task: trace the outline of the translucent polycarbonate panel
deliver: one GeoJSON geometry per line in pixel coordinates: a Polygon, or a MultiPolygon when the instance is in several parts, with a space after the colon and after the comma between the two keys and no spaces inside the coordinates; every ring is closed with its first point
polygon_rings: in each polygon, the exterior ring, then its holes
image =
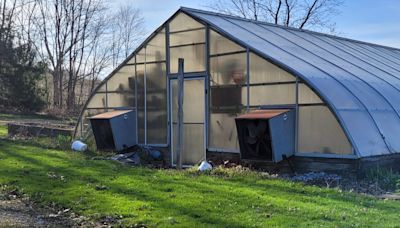
{"type": "Polygon", "coordinates": [[[218,54],[233,52],[241,51],[245,51],[246,49],[232,41],[228,39],[216,32],[212,30],[210,30],[210,53],[211,55],[218,54]]]}
{"type": "MultiPolygon", "coordinates": [[[[204,124],[184,124],[183,129],[184,133],[183,142],[183,153],[181,154],[182,160],[182,165],[194,165],[199,163],[205,159],[204,142],[204,124]]],[[[177,158],[176,150],[173,150],[173,164],[176,164],[177,158]]],[[[173,124],[173,134],[176,135],[178,134],[177,128],[177,124],[173,124]]],[[[173,140],[176,149],[177,142],[177,137],[174,137],[173,140]]]]}
{"type": "Polygon", "coordinates": [[[211,80],[210,78],[211,85],[237,85],[246,84],[246,76],[247,68],[246,53],[239,53],[241,54],[236,54],[213,57],[210,58],[210,66],[211,80]]]}
{"type": "Polygon", "coordinates": [[[136,60],[135,62],[135,55],[133,55],[127,62],[127,64],[135,64],[136,60]]]}
{"type": "Polygon", "coordinates": [[[250,84],[255,83],[262,83],[283,82],[294,82],[297,80],[294,76],[282,69],[255,54],[251,53],[250,54],[250,75],[249,82],[250,84]]]}
{"type": "Polygon", "coordinates": [[[214,57],[210,58],[210,71],[211,75],[210,80],[210,107],[212,112],[227,113],[235,114],[240,111],[243,107],[247,105],[247,87],[245,86],[247,81],[246,76],[246,53],[241,54],[237,54],[214,57]]]}
{"type": "Polygon", "coordinates": [[[296,104],[296,84],[276,84],[275,85],[249,86],[249,95],[250,105],[269,105],[292,104],[296,104]]]}
{"type": "Polygon", "coordinates": [[[305,107],[299,107],[299,153],[314,153],[337,154],[352,154],[352,147],[338,122],[327,106],[307,106],[305,107]]]}
{"type": "Polygon", "coordinates": [[[145,143],[145,91],[144,82],[145,78],[144,77],[145,69],[144,64],[142,65],[137,65],[136,71],[137,79],[137,117],[138,139],[138,143],[143,144],[145,143]]]}
{"type": "Polygon", "coordinates": [[[166,59],[166,51],[165,44],[166,46],[165,35],[165,30],[163,29],[154,37],[150,40],[146,46],[146,62],[158,61],[162,61],[166,59]]]}
{"type": "Polygon", "coordinates": [[[299,95],[299,104],[303,104],[320,103],[324,103],[315,92],[310,89],[306,84],[300,83],[299,84],[299,89],[298,87],[299,95]]]}
{"type": "Polygon", "coordinates": [[[205,67],[205,45],[201,44],[199,45],[195,45],[178,47],[170,48],[170,69],[171,73],[177,73],[178,71],[178,59],[183,57],[184,61],[184,71],[185,73],[190,72],[201,72],[206,70],[205,67]]]}
{"type": "MultiPolygon", "coordinates": [[[[101,85],[97,85],[100,87],[97,87],[99,88],[93,87],[97,89],[96,92],[106,92],[106,82],[102,81],[105,82],[101,85]]],[[[97,84],[99,84],[98,82],[97,84]]]]}
{"type": "Polygon", "coordinates": [[[147,144],[167,144],[167,104],[166,73],[166,68],[165,63],[153,63],[151,64],[146,64],[146,88],[147,128],[147,144]]]}
{"type": "Polygon", "coordinates": [[[108,92],[113,91],[123,92],[125,91],[130,92],[134,91],[135,87],[135,66],[133,65],[126,65],[122,67],[108,79],[107,84],[107,90],[108,92]]]}
{"type": "Polygon", "coordinates": [[[87,112],[86,118],[94,116],[100,114],[111,111],[113,111],[113,109],[89,109],[89,108],[86,110],[87,112]]]}
{"type": "Polygon", "coordinates": [[[78,119],[76,127],[75,132],[74,138],[77,139],[82,139],[84,138],[86,134],[85,133],[89,130],[90,125],[89,124],[89,120],[87,119],[88,113],[88,109],[85,109],[82,113],[79,119],[78,119]]]}
{"type": "MultiPolygon", "coordinates": [[[[204,132],[205,110],[205,90],[204,79],[185,79],[184,84],[183,116],[183,129],[184,133],[183,138],[183,149],[182,158],[183,164],[192,165],[197,163],[200,161],[205,159],[204,142],[204,132]]],[[[174,162],[176,165],[176,153],[178,133],[177,131],[178,119],[178,81],[174,79],[171,83],[171,97],[172,119],[172,124],[173,128],[172,135],[174,162]]]]}
{"type": "Polygon", "coordinates": [[[210,110],[209,133],[209,147],[217,149],[221,149],[234,151],[238,151],[238,146],[235,123],[234,119],[238,114],[242,113],[243,107],[247,105],[247,92],[246,81],[247,83],[246,70],[247,66],[246,62],[246,53],[241,53],[239,54],[227,55],[210,58],[210,71],[211,75],[210,80],[210,110]]]}
{"type": "Polygon", "coordinates": [[[107,107],[106,104],[106,93],[96,93],[95,95],[91,97],[87,104],[86,108],[103,108],[107,107]]]}
{"type": "Polygon", "coordinates": [[[361,157],[373,156],[376,155],[389,154],[390,152],[380,134],[377,130],[375,123],[371,121],[371,117],[367,111],[363,110],[339,110],[339,114],[343,119],[344,124],[352,138],[354,143],[354,147],[357,148],[361,157]]]}
{"type": "Polygon", "coordinates": [[[78,121],[76,131],[75,138],[79,138],[84,140],[88,140],[88,137],[92,135],[92,131],[91,129],[89,117],[91,117],[98,114],[104,113],[110,111],[112,111],[112,109],[85,109],[85,111],[83,111],[78,121]]]}
{"type": "Polygon", "coordinates": [[[306,79],[319,91],[324,91],[323,95],[326,97],[333,97],[332,102],[340,108],[361,108],[361,106],[352,94],[344,88],[339,82],[323,71],[310,64],[310,62],[304,60],[304,58],[298,58],[293,55],[292,51],[285,51],[279,46],[272,44],[260,34],[255,34],[252,30],[251,33],[247,27],[246,29],[247,23],[241,26],[235,25],[245,22],[238,20],[232,23],[224,18],[207,14],[203,14],[198,12],[190,12],[206,21],[214,24],[219,28],[227,32],[233,37],[235,37],[243,42],[256,49],[261,53],[265,54],[279,62],[286,67],[288,67],[297,71],[301,77],[306,79]]]}
{"type": "MultiPolygon", "coordinates": [[[[204,84],[204,80],[194,79],[188,79],[184,81],[184,104],[183,108],[184,112],[184,123],[203,123],[204,121],[205,109],[204,102],[205,96],[204,98],[205,89],[204,84]]],[[[171,100],[172,104],[172,114],[173,122],[178,122],[178,83],[176,79],[171,82],[172,95],[171,100]]]]}
{"type": "Polygon", "coordinates": [[[380,129],[381,129],[381,133],[386,143],[388,149],[391,153],[395,153],[400,152],[400,140],[398,140],[398,136],[400,135],[400,120],[398,114],[398,113],[389,110],[385,111],[381,110],[371,110],[370,112],[379,125],[380,129]]]}
{"type": "Polygon", "coordinates": [[[239,147],[236,127],[235,118],[245,112],[241,110],[236,113],[210,113],[209,128],[209,147],[211,148],[228,150],[233,151],[238,151],[239,147]]]}
{"type": "Polygon", "coordinates": [[[204,25],[198,22],[189,16],[183,13],[179,13],[176,17],[172,19],[172,20],[169,24],[169,31],[172,32],[187,30],[200,28],[204,28],[204,25]]]}
{"type": "Polygon", "coordinates": [[[243,86],[223,85],[224,86],[218,85],[220,86],[210,86],[210,110],[214,112],[223,113],[236,113],[244,107],[247,106],[247,88],[244,84],[243,86]]]}
{"type": "Polygon", "coordinates": [[[147,144],[167,144],[167,111],[165,110],[155,110],[147,109],[147,144]]]}
{"type": "Polygon", "coordinates": [[[146,50],[143,46],[142,50],[141,48],[136,55],[136,63],[144,63],[146,59],[146,50]]]}
{"type": "Polygon", "coordinates": [[[205,29],[200,29],[202,30],[186,31],[187,32],[171,33],[170,36],[170,46],[183,45],[199,43],[204,43],[205,41],[205,29]]]}
{"type": "Polygon", "coordinates": [[[135,97],[133,92],[129,92],[131,93],[108,93],[108,107],[116,108],[119,107],[130,107],[134,108],[135,106],[135,97]]]}

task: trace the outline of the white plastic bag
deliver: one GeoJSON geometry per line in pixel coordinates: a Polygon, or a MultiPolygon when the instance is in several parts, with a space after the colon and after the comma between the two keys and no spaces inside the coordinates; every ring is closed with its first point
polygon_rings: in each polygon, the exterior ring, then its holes
{"type": "Polygon", "coordinates": [[[84,143],[78,140],[77,140],[73,142],[71,146],[71,149],[75,151],[83,152],[86,151],[87,147],[88,146],[84,143]]]}
{"type": "Polygon", "coordinates": [[[201,172],[205,171],[210,170],[212,169],[212,165],[206,161],[202,161],[199,167],[198,166],[198,171],[202,171],[201,172]]]}

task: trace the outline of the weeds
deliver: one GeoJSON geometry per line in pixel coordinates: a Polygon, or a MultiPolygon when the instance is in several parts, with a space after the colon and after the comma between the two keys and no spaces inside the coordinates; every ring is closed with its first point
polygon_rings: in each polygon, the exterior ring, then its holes
{"type": "Polygon", "coordinates": [[[399,192],[400,188],[400,174],[396,172],[395,173],[392,169],[388,169],[380,167],[376,167],[371,169],[366,173],[366,179],[376,183],[378,186],[386,190],[399,192]]]}

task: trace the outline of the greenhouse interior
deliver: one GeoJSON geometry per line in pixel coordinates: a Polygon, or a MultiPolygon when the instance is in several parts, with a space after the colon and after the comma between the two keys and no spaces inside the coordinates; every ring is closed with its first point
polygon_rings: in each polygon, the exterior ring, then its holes
{"type": "MultiPolygon", "coordinates": [[[[294,114],[293,134],[286,135],[293,144],[292,157],[305,158],[349,160],[391,154],[400,153],[400,140],[394,139],[393,134],[400,133],[400,118],[398,114],[400,103],[400,50],[365,43],[313,32],[283,27],[195,9],[180,8],[142,44],[94,90],[83,109],[75,131],[75,138],[84,138],[91,133],[90,117],[114,110],[131,110],[135,112],[136,129],[129,129],[129,137],[135,137],[138,145],[149,146],[167,151],[165,157],[173,167],[176,163],[176,152],[178,133],[178,59],[184,59],[183,143],[182,160],[184,165],[194,165],[213,156],[240,156],[241,150],[236,123],[238,117],[261,110],[284,110],[278,114],[291,110],[294,114]]],[[[285,140],[279,140],[280,144],[285,144],[285,140]]]]}

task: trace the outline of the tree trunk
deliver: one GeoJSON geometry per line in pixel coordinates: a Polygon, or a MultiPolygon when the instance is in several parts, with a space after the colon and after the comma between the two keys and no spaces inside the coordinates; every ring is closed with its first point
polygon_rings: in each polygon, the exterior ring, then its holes
{"type": "Polygon", "coordinates": [[[57,69],[52,73],[53,81],[53,106],[55,107],[59,107],[60,95],[59,85],[59,81],[60,79],[58,70],[57,69]]]}
{"type": "Polygon", "coordinates": [[[70,79],[68,80],[67,89],[67,109],[70,111],[74,111],[75,107],[75,93],[73,79],[74,81],[73,76],[70,76],[70,79]]]}

